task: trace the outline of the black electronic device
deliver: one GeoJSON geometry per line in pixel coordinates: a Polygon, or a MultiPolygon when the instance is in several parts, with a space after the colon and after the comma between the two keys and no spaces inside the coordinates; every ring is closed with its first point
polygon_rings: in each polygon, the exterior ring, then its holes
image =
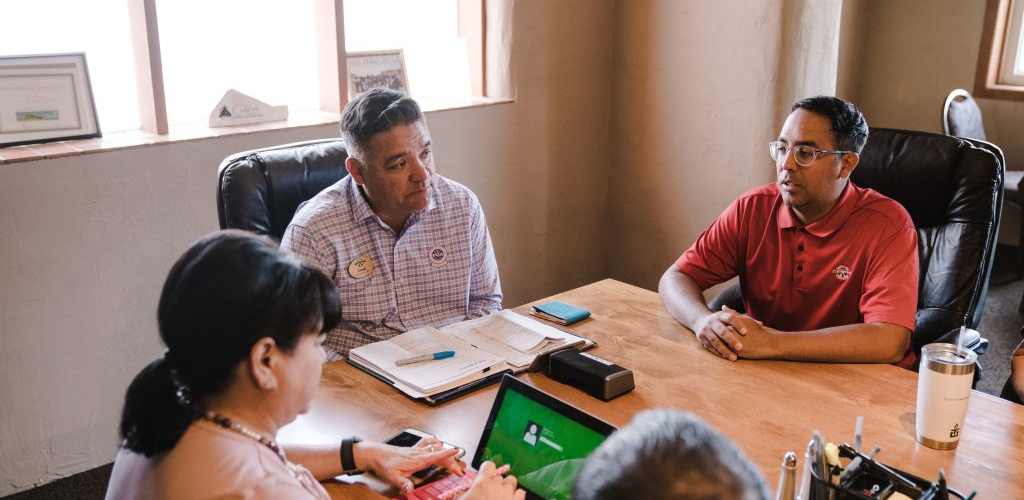
{"type": "Polygon", "coordinates": [[[518,486],[526,492],[526,500],[556,500],[570,498],[576,475],[585,459],[615,431],[615,427],[586,412],[509,375],[505,375],[502,379],[471,463],[464,476],[451,475],[393,500],[401,500],[413,498],[428,500],[451,498],[469,488],[483,462],[492,461],[497,467],[510,466],[509,473],[517,478],[518,486]]]}
{"type": "Polygon", "coordinates": [[[599,418],[517,379],[507,374],[502,380],[471,463],[472,467],[478,471],[484,461],[491,460],[496,466],[511,465],[509,473],[517,477],[519,487],[525,490],[527,500],[554,500],[570,498],[575,476],[584,460],[615,431],[615,427],[599,418]]]}
{"type": "Polygon", "coordinates": [[[580,389],[594,397],[606,401],[613,399],[634,389],[635,385],[632,371],[597,356],[574,349],[568,349],[551,354],[547,374],[552,379],[580,389]]]}
{"type": "MultiPolygon", "coordinates": [[[[408,428],[392,436],[385,441],[386,444],[402,447],[411,447],[415,445],[423,438],[432,437],[431,435],[423,431],[412,428],[408,428]]],[[[429,467],[411,474],[417,481],[413,482],[425,481],[442,470],[438,467],[432,465],[429,467]]],[[[465,454],[465,450],[447,443],[441,442],[443,449],[450,449],[455,448],[460,451],[455,457],[457,460],[465,454]]]]}

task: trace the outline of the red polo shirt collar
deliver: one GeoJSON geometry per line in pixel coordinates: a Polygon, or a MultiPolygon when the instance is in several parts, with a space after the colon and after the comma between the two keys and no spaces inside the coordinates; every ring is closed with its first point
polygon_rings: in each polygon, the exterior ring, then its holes
{"type": "Polygon", "coordinates": [[[824,237],[828,236],[840,228],[847,220],[857,207],[857,198],[861,189],[852,184],[848,179],[838,202],[825,217],[805,226],[794,215],[791,208],[784,203],[779,203],[777,213],[778,226],[783,229],[802,227],[808,232],[817,237],[824,237]]]}

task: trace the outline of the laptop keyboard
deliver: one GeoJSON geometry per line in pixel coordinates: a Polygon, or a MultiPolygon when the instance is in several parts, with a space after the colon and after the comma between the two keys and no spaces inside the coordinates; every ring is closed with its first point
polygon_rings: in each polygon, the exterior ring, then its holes
{"type": "Polygon", "coordinates": [[[422,485],[406,495],[393,498],[392,500],[449,500],[453,499],[470,488],[477,474],[475,471],[465,470],[465,474],[462,476],[451,474],[439,480],[422,485]]]}

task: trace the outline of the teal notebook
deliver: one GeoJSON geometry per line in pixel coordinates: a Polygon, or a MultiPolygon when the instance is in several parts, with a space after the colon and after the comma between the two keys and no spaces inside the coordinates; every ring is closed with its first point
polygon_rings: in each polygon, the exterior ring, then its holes
{"type": "Polygon", "coordinates": [[[553,301],[532,306],[531,315],[564,325],[569,325],[582,320],[590,316],[591,312],[586,309],[574,306],[558,301],[553,301]]]}

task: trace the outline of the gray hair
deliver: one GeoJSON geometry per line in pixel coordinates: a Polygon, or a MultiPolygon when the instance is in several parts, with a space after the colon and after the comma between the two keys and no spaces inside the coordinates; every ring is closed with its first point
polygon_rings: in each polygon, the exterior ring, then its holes
{"type": "Polygon", "coordinates": [[[396,126],[425,121],[424,115],[416,101],[401,92],[385,88],[370,89],[347,103],[343,111],[341,119],[341,134],[348,154],[361,161],[365,161],[366,146],[373,136],[391,129],[396,126]]]}
{"type": "Polygon", "coordinates": [[[764,478],[738,447],[697,416],[690,413],[669,409],[655,409],[638,413],[628,425],[611,436],[587,459],[576,479],[572,500],[623,500],[640,498],[651,500],[769,500],[769,493],[764,478]]]}

